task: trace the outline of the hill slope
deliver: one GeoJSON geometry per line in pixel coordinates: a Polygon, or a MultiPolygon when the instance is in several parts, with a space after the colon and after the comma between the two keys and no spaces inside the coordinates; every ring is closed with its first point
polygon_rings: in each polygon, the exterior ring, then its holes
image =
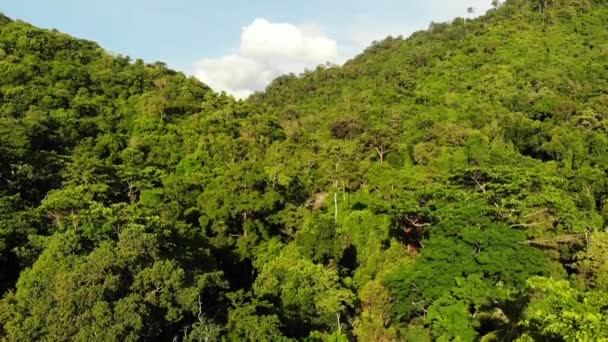
{"type": "Polygon", "coordinates": [[[0,17],[0,264],[0,290],[7,290],[0,304],[0,335],[7,340],[145,340],[150,339],[217,340],[465,340],[595,340],[606,333],[608,216],[608,7],[606,1],[549,1],[511,0],[475,20],[456,19],[451,24],[435,24],[407,39],[391,38],[378,42],[342,67],[322,67],[304,74],[283,76],[243,103],[215,93],[199,82],[156,64],[110,56],[95,44],[0,17]]]}

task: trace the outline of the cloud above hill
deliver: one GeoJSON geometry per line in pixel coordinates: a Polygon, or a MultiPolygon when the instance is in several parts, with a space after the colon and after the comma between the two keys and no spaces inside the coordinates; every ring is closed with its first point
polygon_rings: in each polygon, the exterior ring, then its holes
{"type": "Polygon", "coordinates": [[[337,62],[340,57],[337,41],[329,37],[318,28],[313,26],[295,25],[288,23],[274,23],[262,18],[258,18],[242,30],[239,50],[228,55],[217,58],[205,59],[197,63],[195,71],[195,76],[218,91],[225,91],[239,98],[246,97],[255,91],[263,88],[279,75],[292,72],[297,73],[301,72],[307,68],[313,68],[328,61],[337,62]]]}
{"type": "Polygon", "coordinates": [[[376,0],[379,5],[371,8],[356,2],[353,10],[347,16],[341,17],[337,15],[328,19],[318,18],[331,34],[314,25],[304,25],[285,22],[275,22],[262,18],[257,18],[242,28],[240,38],[233,49],[228,51],[222,56],[203,59],[197,62],[193,70],[188,71],[217,91],[223,91],[243,99],[255,91],[262,90],[274,79],[282,74],[293,73],[297,74],[326,63],[340,64],[360,53],[375,40],[379,41],[390,35],[406,37],[417,30],[426,29],[431,21],[440,22],[448,22],[456,16],[472,18],[482,14],[491,7],[491,0],[430,0],[399,5],[391,0],[376,0]],[[468,8],[475,9],[468,12],[468,8]]]}

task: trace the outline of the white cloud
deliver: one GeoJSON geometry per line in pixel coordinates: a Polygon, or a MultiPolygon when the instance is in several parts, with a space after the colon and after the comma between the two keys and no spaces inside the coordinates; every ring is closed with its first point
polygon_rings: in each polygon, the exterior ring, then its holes
{"type": "Polygon", "coordinates": [[[318,32],[315,32],[305,27],[300,27],[287,23],[272,23],[264,19],[255,19],[252,24],[244,28],[241,41],[240,53],[244,55],[261,58],[287,58],[292,61],[308,63],[310,62],[314,63],[323,62],[338,57],[338,51],[337,42],[329,38],[318,32]]]}
{"type": "Polygon", "coordinates": [[[275,76],[271,70],[265,70],[264,66],[253,59],[236,54],[233,54],[215,59],[206,59],[199,62],[196,69],[195,76],[217,91],[224,91],[233,95],[239,98],[243,98],[249,95],[255,90],[265,87],[275,76]]]}
{"type": "Polygon", "coordinates": [[[307,68],[313,68],[328,61],[335,62],[339,59],[339,52],[337,42],[323,34],[319,29],[313,26],[298,26],[287,23],[272,23],[265,19],[257,18],[249,25],[243,28],[239,51],[235,53],[219,58],[202,60],[196,65],[195,75],[202,81],[206,83],[216,90],[224,91],[242,99],[257,90],[262,90],[276,77],[282,74],[293,72],[298,73],[307,68]]]}

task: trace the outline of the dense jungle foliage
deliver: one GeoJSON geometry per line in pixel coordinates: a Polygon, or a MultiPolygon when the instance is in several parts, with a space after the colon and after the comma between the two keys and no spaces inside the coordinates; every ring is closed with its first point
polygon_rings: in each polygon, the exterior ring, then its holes
{"type": "Polygon", "coordinates": [[[242,102],[215,92],[200,82],[157,63],[110,55],[96,44],[0,16],[0,336],[5,341],[350,341],[608,341],[608,0],[508,0],[479,18],[437,24],[406,39],[387,37],[342,66],[319,66],[316,70],[278,78],[265,90],[242,102]]]}

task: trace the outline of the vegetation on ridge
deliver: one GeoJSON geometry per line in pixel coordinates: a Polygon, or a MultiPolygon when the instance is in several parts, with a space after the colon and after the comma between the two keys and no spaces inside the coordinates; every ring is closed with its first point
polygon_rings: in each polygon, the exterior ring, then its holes
{"type": "Polygon", "coordinates": [[[435,25],[406,39],[392,37],[376,43],[342,67],[323,66],[298,76],[285,75],[245,101],[237,101],[164,66],[107,54],[99,45],[0,16],[0,335],[6,341],[52,340],[317,341],[533,341],[538,340],[591,341],[608,339],[608,133],[608,2],[595,0],[509,0],[479,18],[435,25]]]}

